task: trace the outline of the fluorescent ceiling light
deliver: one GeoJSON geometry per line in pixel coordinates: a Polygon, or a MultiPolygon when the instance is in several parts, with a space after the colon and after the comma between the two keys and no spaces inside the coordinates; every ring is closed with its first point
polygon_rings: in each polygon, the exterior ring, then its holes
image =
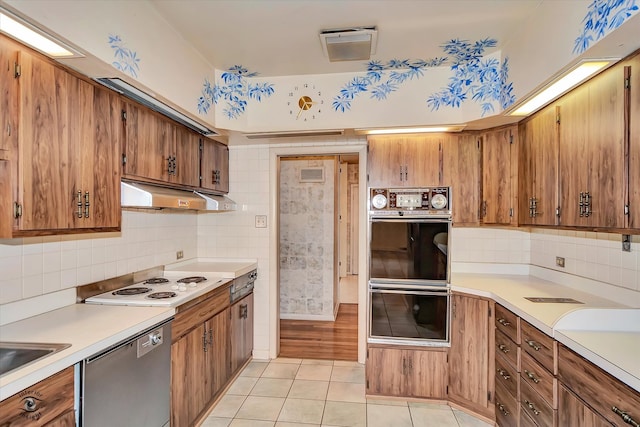
{"type": "Polygon", "coordinates": [[[576,67],[555,81],[540,92],[512,111],[508,115],[519,116],[525,116],[537,110],[581,83],[613,62],[613,59],[605,60],[593,60],[582,62],[576,67]]]}
{"type": "Polygon", "coordinates": [[[65,44],[55,39],[49,35],[14,15],[9,13],[0,8],[0,31],[14,38],[51,57],[58,58],[79,57],[83,56],[65,44]]]}
{"type": "Polygon", "coordinates": [[[376,52],[377,40],[377,30],[375,26],[373,27],[362,27],[341,29],[323,30],[319,34],[321,41],[324,55],[329,58],[330,62],[361,60],[367,60],[376,52]]]}
{"type": "Polygon", "coordinates": [[[424,127],[402,128],[394,128],[372,129],[355,129],[356,133],[371,135],[392,134],[419,133],[453,132],[459,132],[463,130],[466,125],[449,125],[447,126],[434,126],[424,127]]]}

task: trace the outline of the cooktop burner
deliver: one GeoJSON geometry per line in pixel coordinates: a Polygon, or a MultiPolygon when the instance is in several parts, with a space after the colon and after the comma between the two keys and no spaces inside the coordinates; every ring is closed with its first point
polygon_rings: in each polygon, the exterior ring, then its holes
{"type": "Polygon", "coordinates": [[[148,298],[155,299],[163,299],[176,297],[177,294],[174,292],[158,292],[148,295],[148,298]]]}
{"type": "Polygon", "coordinates": [[[177,280],[178,283],[199,283],[203,282],[207,280],[205,277],[201,276],[190,276],[192,277],[187,277],[177,280]]]}
{"type": "Polygon", "coordinates": [[[152,278],[145,281],[143,284],[157,284],[168,283],[169,281],[168,279],[160,277],[155,277],[157,278],[152,278]]]}
{"type": "Polygon", "coordinates": [[[121,295],[125,296],[136,295],[146,293],[151,291],[152,289],[151,288],[143,287],[132,287],[130,288],[126,288],[118,290],[117,290],[111,293],[114,295],[121,295]]]}

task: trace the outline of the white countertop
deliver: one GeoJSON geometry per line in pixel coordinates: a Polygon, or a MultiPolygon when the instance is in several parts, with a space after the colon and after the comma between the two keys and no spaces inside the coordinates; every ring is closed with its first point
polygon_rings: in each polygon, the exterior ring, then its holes
{"type": "Polygon", "coordinates": [[[0,341],[16,342],[59,343],[72,344],[68,348],[48,356],[24,367],[6,374],[0,378],[0,401],[70,366],[142,331],[172,317],[175,313],[175,308],[115,306],[83,304],[74,304],[0,327],[0,341]]]}
{"type": "Polygon", "coordinates": [[[214,273],[218,276],[224,278],[236,278],[253,270],[257,269],[257,260],[253,259],[233,259],[211,258],[194,258],[165,266],[165,271],[196,272],[205,273],[209,272],[214,273]]]}
{"type": "Polygon", "coordinates": [[[531,276],[454,273],[452,279],[452,290],[491,298],[552,337],[634,389],[640,392],[640,313],[640,309],[633,309],[610,300],[531,276]],[[584,304],[558,303],[533,303],[524,297],[568,297],[579,301],[584,304]]]}

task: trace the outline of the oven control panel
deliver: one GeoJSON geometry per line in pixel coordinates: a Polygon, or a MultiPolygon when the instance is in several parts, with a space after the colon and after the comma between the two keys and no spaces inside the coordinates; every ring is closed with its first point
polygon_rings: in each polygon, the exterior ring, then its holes
{"type": "Polygon", "coordinates": [[[370,211],[412,211],[451,212],[450,195],[450,187],[430,187],[428,188],[381,189],[375,188],[370,189],[370,211]]]}

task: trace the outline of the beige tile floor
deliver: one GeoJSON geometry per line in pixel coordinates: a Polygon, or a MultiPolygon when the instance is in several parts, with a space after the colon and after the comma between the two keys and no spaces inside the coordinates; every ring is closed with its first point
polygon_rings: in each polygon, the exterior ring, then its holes
{"type": "Polygon", "coordinates": [[[463,412],[455,410],[446,405],[365,398],[364,366],[354,362],[281,358],[270,361],[253,361],[249,363],[220,400],[201,427],[314,427],[406,427],[485,427],[490,425],[463,412]]]}

